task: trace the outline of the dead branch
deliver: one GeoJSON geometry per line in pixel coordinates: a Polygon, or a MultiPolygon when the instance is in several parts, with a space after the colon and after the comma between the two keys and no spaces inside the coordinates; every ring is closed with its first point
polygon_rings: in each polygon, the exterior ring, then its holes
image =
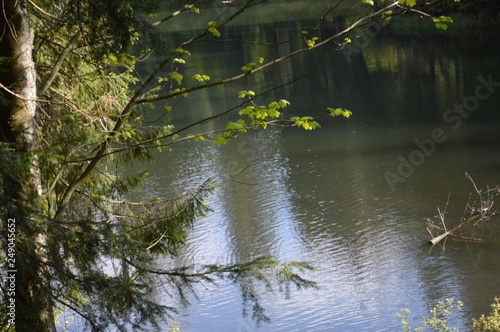
{"type": "MultiPolygon", "coordinates": [[[[447,229],[445,223],[445,215],[449,200],[449,196],[444,213],[438,208],[438,216],[443,226],[444,232],[436,236],[429,240],[429,244],[435,245],[448,236],[465,225],[469,224],[471,221],[475,221],[473,225],[476,225],[483,221],[490,219],[494,215],[496,214],[496,209],[494,209],[494,202],[493,198],[500,193],[500,186],[497,186],[491,189],[488,186],[486,190],[478,189],[478,188],[470,175],[466,171],[465,175],[472,183],[476,192],[476,197],[473,203],[468,202],[464,214],[464,216],[458,224],[450,229],[447,229]]],[[[438,227],[430,221],[429,224],[430,227],[438,227]]],[[[433,235],[429,228],[427,228],[432,237],[433,235]]]]}

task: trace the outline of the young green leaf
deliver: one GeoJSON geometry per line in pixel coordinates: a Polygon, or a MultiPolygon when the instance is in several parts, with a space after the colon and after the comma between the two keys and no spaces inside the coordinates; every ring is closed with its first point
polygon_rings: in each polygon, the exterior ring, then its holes
{"type": "Polygon", "coordinates": [[[172,72],[168,74],[173,80],[175,80],[178,85],[182,85],[183,75],[177,72],[172,72]]]}
{"type": "Polygon", "coordinates": [[[238,97],[241,98],[245,98],[247,96],[251,97],[255,96],[255,92],[250,90],[248,91],[243,90],[238,93],[238,97]]]}
{"type": "Polygon", "coordinates": [[[398,3],[402,5],[407,5],[405,6],[411,7],[415,6],[416,2],[416,0],[398,0],[398,3]]]}
{"type": "Polygon", "coordinates": [[[337,108],[335,109],[331,108],[327,108],[327,110],[331,113],[329,114],[333,116],[337,116],[341,115],[347,118],[349,118],[352,114],[353,113],[343,108],[337,108]]]}
{"type": "Polygon", "coordinates": [[[216,24],[216,22],[214,21],[209,21],[207,25],[209,26],[208,31],[214,35],[214,36],[219,37],[221,36],[221,33],[215,28],[216,24]]]}
{"type": "Polygon", "coordinates": [[[210,76],[206,75],[203,75],[197,74],[192,77],[192,78],[198,80],[200,82],[202,82],[210,80],[210,76]]]}
{"type": "Polygon", "coordinates": [[[190,55],[192,54],[188,51],[182,48],[177,48],[171,52],[174,54],[181,54],[190,55]]]}

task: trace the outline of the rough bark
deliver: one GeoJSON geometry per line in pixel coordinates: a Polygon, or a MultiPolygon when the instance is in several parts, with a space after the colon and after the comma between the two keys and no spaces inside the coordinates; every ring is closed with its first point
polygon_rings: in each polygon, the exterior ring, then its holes
{"type": "Polygon", "coordinates": [[[3,189],[2,223],[9,218],[16,218],[16,320],[16,331],[49,332],[56,331],[53,312],[53,301],[50,295],[50,282],[42,248],[45,242],[45,236],[36,230],[32,216],[33,211],[37,211],[41,190],[40,174],[34,153],[37,143],[37,139],[35,118],[36,114],[36,70],[33,58],[33,33],[24,1],[0,0],[1,11],[0,16],[0,58],[1,62],[0,75],[0,141],[7,144],[10,148],[3,147],[1,172],[3,189]]]}

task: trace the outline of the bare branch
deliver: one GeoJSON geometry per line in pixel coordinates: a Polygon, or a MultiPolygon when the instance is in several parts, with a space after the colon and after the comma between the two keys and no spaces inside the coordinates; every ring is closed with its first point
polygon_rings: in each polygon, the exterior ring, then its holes
{"type": "Polygon", "coordinates": [[[66,57],[75,47],[74,43],[79,36],[81,31],[77,31],[70,39],[65,47],[61,52],[49,75],[38,91],[38,95],[43,95],[50,86],[57,75],[66,57]]]}

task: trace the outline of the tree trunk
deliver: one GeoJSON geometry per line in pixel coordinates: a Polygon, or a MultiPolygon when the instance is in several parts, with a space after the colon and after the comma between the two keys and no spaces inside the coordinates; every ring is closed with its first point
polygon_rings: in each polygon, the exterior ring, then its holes
{"type": "Polygon", "coordinates": [[[44,233],[38,231],[36,223],[32,217],[34,211],[40,211],[41,180],[36,157],[33,153],[37,144],[37,139],[35,119],[36,113],[36,70],[33,58],[33,46],[34,38],[24,1],[0,0],[1,11],[0,18],[0,28],[3,32],[0,36],[0,113],[0,141],[7,144],[10,149],[3,146],[1,153],[1,167],[3,192],[2,221],[4,230],[6,221],[15,219],[16,248],[15,257],[15,319],[16,331],[45,332],[56,332],[55,327],[49,275],[43,248],[46,241],[44,233]]]}

